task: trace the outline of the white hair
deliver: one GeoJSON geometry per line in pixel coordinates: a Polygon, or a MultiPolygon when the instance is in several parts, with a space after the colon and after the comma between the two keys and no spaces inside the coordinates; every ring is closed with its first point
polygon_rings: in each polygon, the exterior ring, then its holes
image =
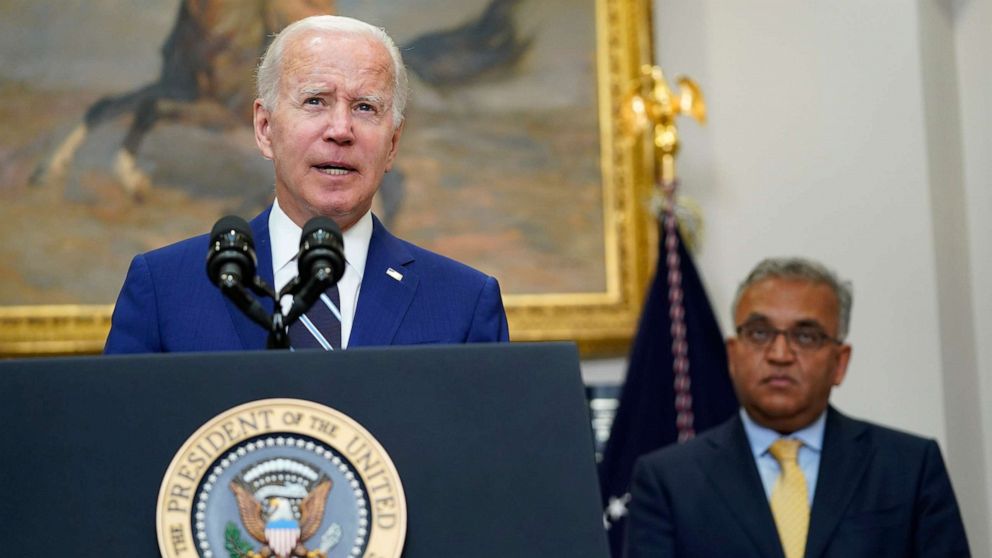
{"type": "Polygon", "coordinates": [[[257,94],[266,109],[273,110],[277,103],[283,58],[286,43],[293,37],[312,31],[366,36],[380,43],[389,53],[393,63],[393,90],[392,111],[394,128],[399,127],[403,120],[409,93],[407,72],[400,52],[394,41],[383,29],[353,18],[329,15],[320,15],[304,18],[289,25],[275,36],[262,58],[256,74],[257,94]]]}

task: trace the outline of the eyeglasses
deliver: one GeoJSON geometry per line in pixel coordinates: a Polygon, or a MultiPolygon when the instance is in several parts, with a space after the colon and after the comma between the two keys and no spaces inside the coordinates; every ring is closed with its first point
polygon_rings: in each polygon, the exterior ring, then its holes
{"type": "Polygon", "coordinates": [[[755,323],[747,323],[737,326],[736,331],[739,338],[756,348],[763,349],[772,344],[780,333],[784,335],[789,345],[795,349],[805,351],[812,351],[820,349],[828,343],[841,344],[841,340],[830,336],[817,326],[796,326],[786,329],[777,329],[765,323],[757,322],[755,323]]]}

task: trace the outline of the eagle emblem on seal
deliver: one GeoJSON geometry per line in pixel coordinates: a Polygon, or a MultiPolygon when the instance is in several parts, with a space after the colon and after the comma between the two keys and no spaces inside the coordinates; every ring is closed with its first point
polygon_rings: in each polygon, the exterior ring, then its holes
{"type": "Polygon", "coordinates": [[[322,474],[314,483],[299,483],[280,475],[278,482],[267,482],[259,489],[242,476],[231,481],[229,486],[236,499],[242,525],[253,538],[263,545],[259,551],[248,551],[243,554],[248,558],[290,557],[313,558],[326,558],[326,552],[322,549],[310,550],[303,544],[316,534],[323,520],[326,504],[333,482],[322,474]]]}

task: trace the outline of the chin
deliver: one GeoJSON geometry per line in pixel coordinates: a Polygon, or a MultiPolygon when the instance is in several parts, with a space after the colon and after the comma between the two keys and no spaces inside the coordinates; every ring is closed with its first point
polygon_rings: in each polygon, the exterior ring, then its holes
{"type": "Polygon", "coordinates": [[[334,211],[340,213],[346,213],[362,206],[364,199],[360,194],[352,189],[317,189],[309,197],[312,206],[320,209],[334,211]]]}
{"type": "Polygon", "coordinates": [[[763,404],[755,405],[756,409],[767,417],[775,419],[784,419],[793,417],[800,413],[801,409],[799,405],[793,402],[764,402],[763,404]]]}
{"type": "Polygon", "coordinates": [[[314,214],[332,218],[349,213],[349,209],[355,206],[347,201],[349,200],[343,200],[338,196],[316,196],[308,201],[308,205],[314,214]]]}

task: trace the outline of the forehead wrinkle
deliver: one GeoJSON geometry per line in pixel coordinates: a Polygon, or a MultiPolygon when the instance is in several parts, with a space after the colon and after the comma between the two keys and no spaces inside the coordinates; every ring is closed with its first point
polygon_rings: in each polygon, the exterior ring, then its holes
{"type": "Polygon", "coordinates": [[[377,86],[379,90],[372,94],[381,96],[384,100],[389,98],[392,94],[396,94],[393,90],[395,86],[395,77],[393,74],[393,67],[391,58],[383,46],[374,40],[369,39],[368,44],[370,51],[374,52],[375,56],[374,60],[368,65],[358,69],[357,73],[359,77],[355,80],[363,85],[370,81],[382,80],[377,86]]]}
{"type": "Polygon", "coordinates": [[[297,83],[299,91],[303,93],[326,94],[340,89],[356,92],[351,95],[356,98],[374,98],[378,100],[386,100],[390,96],[385,92],[391,89],[391,84],[387,79],[385,84],[375,83],[381,74],[374,71],[359,71],[356,76],[352,77],[347,76],[337,68],[329,72],[323,70],[311,71],[300,75],[292,76],[290,80],[297,83]],[[344,80],[330,79],[328,75],[344,75],[344,80]],[[368,93],[360,93],[364,90],[368,93]]]}
{"type": "Polygon", "coordinates": [[[357,83],[356,90],[361,90],[367,87],[373,91],[358,95],[357,98],[377,101],[385,103],[391,98],[390,92],[393,87],[391,78],[388,70],[370,68],[359,72],[361,77],[356,80],[357,83]],[[385,83],[376,83],[380,78],[385,83]]]}

